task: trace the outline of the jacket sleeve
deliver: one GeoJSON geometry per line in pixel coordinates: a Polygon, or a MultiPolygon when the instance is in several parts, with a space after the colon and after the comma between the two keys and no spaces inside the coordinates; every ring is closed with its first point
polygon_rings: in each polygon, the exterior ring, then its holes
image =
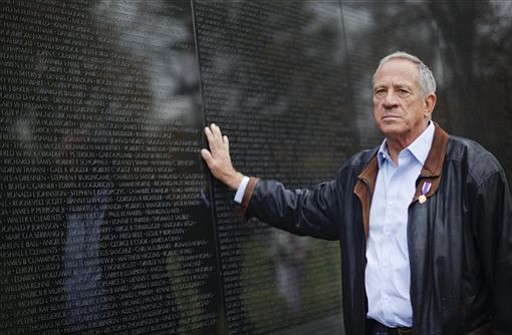
{"type": "Polygon", "coordinates": [[[493,301],[491,326],[493,334],[512,334],[512,202],[510,188],[502,170],[492,175],[479,185],[477,191],[475,211],[473,217],[477,221],[472,222],[476,228],[478,241],[480,246],[482,262],[487,280],[490,286],[493,301]]]}
{"type": "Polygon", "coordinates": [[[243,209],[245,218],[255,217],[264,222],[280,229],[299,235],[304,235],[331,240],[338,239],[336,216],[336,203],[341,200],[334,180],[317,185],[313,190],[302,189],[292,190],[287,189],[279,182],[268,180],[259,180],[251,178],[252,187],[249,186],[244,196],[243,209]]]}

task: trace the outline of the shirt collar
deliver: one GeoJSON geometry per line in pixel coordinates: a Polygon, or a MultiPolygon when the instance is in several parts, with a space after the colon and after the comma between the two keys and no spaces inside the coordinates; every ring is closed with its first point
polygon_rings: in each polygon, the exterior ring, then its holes
{"type": "MultiPolygon", "coordinates": [[[[431,148],[434,136],[435,128],[433,121],[429,121],[429,123],[427,127],[419,137],[414,140],[410,145],[402,150],[408,150],[423,166],[431,148]]],[[[379,167],[383,164],[385,160],[391,160],[386,143],[386,139],[384,139],[380,147],[377,155],[379,167]]]]}

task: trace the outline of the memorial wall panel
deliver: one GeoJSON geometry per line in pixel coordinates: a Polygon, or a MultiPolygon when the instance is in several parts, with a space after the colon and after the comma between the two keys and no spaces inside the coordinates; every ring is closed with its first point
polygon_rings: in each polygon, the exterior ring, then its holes
{"type": "Polygon", "coordinates": [[[2,213],[0,254],[1,262],[1,334],[57,333],[192,334],[214,333],[220,310],[220,291],[212,215],[206,199],[207,185],[198,152],[201,143],[203,122],[190,1],[112,2],[111,1],[3,1],[1,12],[1,130],[2,213]]]}
{"type": "MultiPolygon", "coordinates": [[[[342,65],[346,57],[340,21],[341,17],[338,4],[300,1],[272,4],[265,2],[222,2],[196,1],[195,9],[199,56],[202,77],[204,105],[207,122],[219,123],[230,139],[232,156],[237,168],[248,174],[281,180],[291,187],[308,187],[333,176],[356,144],[345,71],[342,65]]],[[[341,305],[339,255],[337,243],[302,238],[274,230],[255,220],[245,225],[232,203],[233,194],[218,186],[215,190],[222,276],[229,329],[232,334],[283,332],[291,326],[294,334],[309,333],[313,324],[325,334],[340,332],[341,318],[341,305]]]]}
{"type": "Polygon", "coordinates": [[[200,157],[205,123],[217,122],[230,139],[234,166],[247,175],[278,179],[291,188],[308,187],[333,177],[347,157],[359,150],[377,145],[383,140],[373,124],[371,93],[371,77],[380,57],[399,49],[416,54],[432,67],[438,81],[438,103],[433,118],[450,132],[477,140],[493,152],[512,178],[512,97],[511,5],[505,1],[453,2],[428,1],[396,3],[338,1],[170,0],[133,1],[87,0],[0,0],[0,334],[339,334],[343,335],[338,242],[298,237],[273,229],[256,220],[244,221],[230,191],[212,179],[200,157]]]}

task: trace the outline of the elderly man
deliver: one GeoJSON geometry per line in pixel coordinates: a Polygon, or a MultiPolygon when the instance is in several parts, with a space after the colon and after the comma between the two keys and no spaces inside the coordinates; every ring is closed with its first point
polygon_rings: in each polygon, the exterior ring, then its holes
{"type": "Polygon", "coordinates": [[[240,202],[247,217],[255,216],[267,223],[296,234],[341,241],[343,307],[346,333],[350,335],[379,334],[448,335],[463,334],[512,334],[512,207],[510,190],[504,172],[497,160],[478,144],[470,140],[449,135],[430,119],[436,103],[435,80],[430,70],[420,59],[407,53],[397,52],[382,59],[373,77],[373,97],[375,122],[386,138],[378,148],[360,152],[349,159],[341,168],[334,180],[323,183],[312,190],[288,190],[279,182],[246,177],[234,169],[230,159],[228,139],[214,123],[205,129],[210,149],[201,152],[213,175],[237,193],[234,200],[240,202]]]}

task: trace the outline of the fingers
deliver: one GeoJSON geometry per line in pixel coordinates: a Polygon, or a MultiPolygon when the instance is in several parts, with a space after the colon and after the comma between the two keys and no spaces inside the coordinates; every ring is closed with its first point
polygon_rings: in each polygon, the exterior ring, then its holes
{"type": "Polygon", "coordinates": [[[211,151],[216,151],[220,149],[224,146],[224,140],[221,131],[219,127],[212,123],[209,127],[205,127],[205,134],[207,138],[209,146],[211,151]]]}
{"type": "Polygon", "coordinates": [[[208,144],[211,145],[214,141],[214,136],[210,128],[206,126],[204,131],[208,141],[208,144]]]}
{"type": "Polygon", "coordinates": [[[209,139],[217,140],[222,140],[222,135],[221,130],[216,124],[212,123],[208,128],[208,125],[205,129],[206,136],[210,138],[209,139]]]}
{"type": "Polygon", "coordinates": [[[201,154],[207,162],[212,162],[219,159],[224,160],[226,159],[226,155],[229,159],[229,141],[227,136],[222,134],[220,128],[216,125],[212,123],[209,127],[205,127],[205,134],[207,138],[209,149],[202,149],[201,154]],[[206,152],[202,151],[205,150],[206,152]]]}
{"type": "Polygon", "coordinates": [[[209,127],[205,127],[205,134],[207,138],[208,142],[209,148],[213,156],[215,156],[217,152],[223,151],[227,150],[229,153],[229,140],[227,136],[222,134],[221,129],[216,125],[212,123],[209,127]]]}
{"type": "Polygon", "coordinates": [[[220,127],[219,128],[216,124],[212,123],[210,126],[210,128],[216,139],[222,139],[222,135],[220,127]]]}
{"type": "Polygon", "coordinates": [[[240,184],[243,175],[235,170],[232,164],[229,149],[229,140],[227,136],[223,135],[219,127],[212,123],[209,127],[205,127],[205,134],[207,138],[209,146],[209,149],[201,149],[201,155],[207,164],[214,177],[215,177],[232,189],[237,189],[240,184]]]}
{"type": "Polygon", "coordinates": [[[227,150],[229,151],[229,140],[227,136],[225,134],[223,137],[223,142],[226,149],[227,150]]]}
{"type": "Polygon", "coordinates": [[[208,166],[213,161],[213,157],[212,157],[210,152],[206,149],[202,149],[201,151],[201,155],[203,159],[207,162],[208,166]]]}

